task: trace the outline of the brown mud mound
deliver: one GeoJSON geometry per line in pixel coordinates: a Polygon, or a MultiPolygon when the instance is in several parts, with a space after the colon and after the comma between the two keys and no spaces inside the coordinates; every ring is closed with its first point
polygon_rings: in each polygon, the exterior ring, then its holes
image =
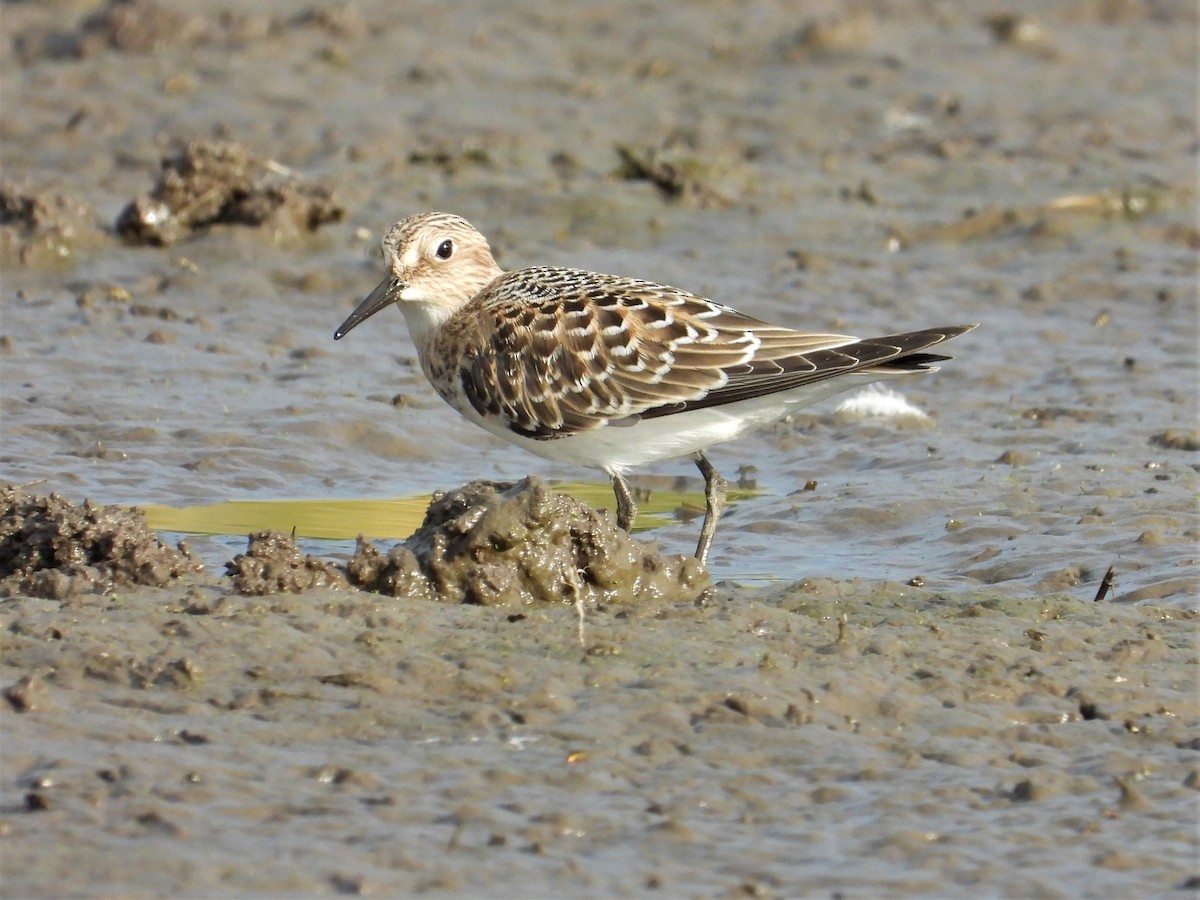
{"type": "Polygon", "coordinates": [[[1162,432],[1154,434],[1150,439],[1151,444],[1167,449],[1189,451],[1200,450],[1200,429],[1177,429],[1173,428],[1162,432]]]}
{"type": "Polygon", "coordinates": [[[8,484],[0,493],[0,597],[20,593],[59,600],[74,594],[107,592],[120,585],[140,584],[160,587],[200,567],[189,556],[183,544],[178,550],[168,546],[147,526],[143,513],[138,509],[115,506],[75,505],[56,494],[40,498],[8,484]]]}
{"type": "Polygon", "coordinates": [[[0,187],[0,261],[28,265],[43,265],[57,263],[72,256],[75,249],[98,245],[111,239],[101,228],[97,214],[87,205],[67,195],[48,190],[39,190],[26,185],[3,183],[0,187]]]}
{"type": "Polygon", "coordinates": [[[293,538],[274,531],[250,533],[247,552],[236,556],[226,564],[226,571],[233,579],[236,589],[243,594],[262,595],[284,592],[295,593],[315,588],[345,587],[347,581],[336,565],[300,553],[293,538]]]}
{"type": "Polygon", "coordinates": [[[538,478],[530,477],[515,483],[472,482],[456,490],[435,494],[420,530],[385,555],[363,538],[347,568],[352,584],[391,595],[493,606],[610,602],[646,602],[665,599],[694,599],[712,587],[707,571],[692,557],[661,554],[655,545],[636,541],[615,525],[611,514],[593,509],[566,495],[550,491],[538,478]]]}
{"type": "Polygon", "coordinates": [[[212,225],[229,224],[270,227],[289,232],[313,231],[325,224],[342,220],[345,210],[333,201],[330,188],[304,181],[283,167],[254,157],[245,147],[233,142],[192,142],[162,161],[162,174],[151,192],[131,200],[114,224],[119,235],[134,243],[168,246],[212,225]]]}
{"type": "Polygon", "coordinates": [[[203,43],[216,29],[200,15],[177,12],[153,0],[109,0],[99,8],[84,15],[73,27],[63,28],[60,20],[54,24],[33,24],[17,31],[12,40],[13,52],[23,65],[28,66],[44,59],[61,61],[86,59],[110,51],[134,54],[149,53],[161,48],[179,46],[193,46],[203,43]]]}

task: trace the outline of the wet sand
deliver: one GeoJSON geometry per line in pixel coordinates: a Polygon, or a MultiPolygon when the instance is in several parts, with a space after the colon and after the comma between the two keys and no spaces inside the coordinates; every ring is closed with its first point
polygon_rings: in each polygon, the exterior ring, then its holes
{"type": "MultiPolygon", "coordinates": [[[[401,215],[438,207],[463,214],[490,236],[502,265],[565,264],[667,281],[797,328],[865,333],[979,320],[942,372],[904,389],[930,420],[865,420],[823,407],[711,456],[728,477],[753,464],[762,494],[736,503],[718,530],[706,596],[588,603],[582,636],[571,604],[536,603],[518,611],[324,587],[249,597],[222,573],[230,542],[193,540],[206,571],[46,599],[24,590],[0,600],[0,859],[6,896],[328,894],[775,896],[1149,896],[1197,885],[1197,540],[1197,428],[1195,10],[1186,3],[1009,4],[991,10],[901,2],[846,15],[841,4],[655,7],[362,3],[313,6],[74,2],[4,4],[0,78],[3,148],[0,480],[99,503],[201,503],[253,497],[383,497],[456,487],[471,479],[580,478],[581,471],[527,457],[463,423],[425,385],[398,314],[334,346],[331,331],[379,277],[378,236],[401,215]],[[223,200],[170,180],[219,161],[223,200]],[[1107,567],[1116,567],[1115,593],[1093,603],[1107,567]],[[158,205],[177,204],[164,232],[158,205]]],[[[665,553],[687,553],[699,524],[681,521],[654,534],[665,553]]],[[[305,547],[341,565],[354,547],[305,547]]]]}
{"type": "Polygon", "coordinates": [[[60,603],[28,599],[6,601],[5,680],[29,674],[24,713],[4,712],[7,891],[10,895],[315,893],[618,896],[660,888],[666,896],[992,893],[1017,896],[1152,895],[1167,892],[1191,877],[1197,766],[1194,620],[1149,609],[1055,598],[997,599],[993,592],[943,595],[892,584],[828,582],[751,592],[726,585],[709,606],[655,604],[590,612],[582,651],[573,610],[541,607],[516,616],[491,609],[319,591],[246,600],[214,585],[60,603]]]}

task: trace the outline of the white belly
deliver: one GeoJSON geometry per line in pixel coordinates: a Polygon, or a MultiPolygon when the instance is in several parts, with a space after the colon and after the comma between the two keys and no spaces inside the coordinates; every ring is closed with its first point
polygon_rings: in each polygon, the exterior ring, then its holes
{"type": "Polygon", "coordinates": [[[893,377],[871,373],[843,376],[804,386],[795,390],[757,397],[736,403],[610,425],[560,438],[537,440],[514,433],[500,419],[485,419],[461,397],[446,398],[464,417],[492,433],[547,459],[615,472],[657,461],[690,455],[713,445],[733,440],[752,430],[775,422],[829,396],[862,387],[871,382],[893,377]]]}

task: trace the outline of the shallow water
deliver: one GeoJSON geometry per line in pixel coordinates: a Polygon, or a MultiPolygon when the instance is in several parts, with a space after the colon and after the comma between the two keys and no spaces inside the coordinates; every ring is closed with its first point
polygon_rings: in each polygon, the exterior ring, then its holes
{"type": "MultiPolygon", "coordinates": [[[[222,18],[220,4],[161,3],[197,26],[167,29],[143,51],[88,43],[79,59],[35,51],[62,46],[97,3],[6,4],[0,30],[27,49],[0,58],[5,176],[88,203],[104,225],[152,182],[171,140],[224,136],[336,189],[348,218],[305,237],[223,226],[170,248],[129,247],[107,237],[53,262],[4,260],[0,477],[81,500],[186,505],[241,499],[406,497],[478,478],[579,480],[589,473],[528,456],[462,421],[423,381],[399,312],[388,311],[334,345],[331,332],[382,275],[377,240],[398,217],[433,207],[460,212],[490,237],[502,265],[562,264],[665,281],[799,329],[875,334],[964,321],[981,327],[947,346],[956,359],[902,389],[934,424],[851,420],[833,414],[837,401],[710,455],[727,477],[752,464],[762,494],[736,503],[721,524],[710,562],[716,579],[761,584],[813,580],[909,583],[971,609],[977,592],[1016,604],[1047,593],[1089,602],[1111,564],[1118,601],[1186,613],[1200,592],[1197,451],[1162,445],[1156,434],[1197,431],[1194,11],[1188,4],[1029,4],[1045,38],[1004,44],[967,8],[902,3],[846,19],[830,39],[798,38],[804,19],[788,4],[625,10],[596,5],[391,4],[370,0],[305,19],[281,1],[222,18]],[[695,158],[727,205],[667,200],[649,184],[613,178],[619,143],[695,158]],[[1076,196],[1113,200],[1113,208],[1061,201],[1076,196]]],[[[549,623],[565,662],[541,676],[572,680],[570,710],[547,713],[515,743],[494,723],[477,732],[429,714],[438,744],[382,706],[371,724],[334,702],[306,733],[303,714],[278,724],[271,750],[224,758],[182,835],[227,827],[222,860],[251,840],[286,844],[287,862],[205,883],[205,890],[328,890],[342,883],[305,867],[308,853],[333,841],[369,847],[345,866],[384,888],[417,890],[422,859],[387,847],[401,827],[379,817],[359,831],[352,814],[380,790],[330,800],[308,779],[298,804],[331,805],[306,834],[249,836],[238,823],[269,820],[221,799],[259,777],[263,791],[288,791],[287,776],[347,756],[417,805],[404,833],[445,843],[458,799],[501,823],[458,831],[462,845],[481,848],[511,814],[554,854],[518,856],[525,878],[584,896],[642,889],[632,861],[657,859],[672,891],[704,890],[686,867],[711,864],[709,885],[763,884],[765,890],[942,892],[964,883],[993,893],[1102,894],[1115,878],[1136,890],[1138,868],[1094,862],[1110,850],[1150,861],[1152,892],[1181,882],[1188,839],[1167,815],[1136,840],[1125,823],[1093,854],[1082,822],[1113,797],[1121,734],[1094,766],[1057,749],[1053,814],[1076,848],[1062,858],[1040,837],[1044,805],[978,809],[977,791],[1012,791],[1004,754],[980,736],[907,736],[855,743],[852,730],[735,729],[695,758],[670,750],[669,775],[635,754],[607,774],[578,778],[552,765],[573,742],[604,756],[610,718],[636,733],[639,666],[670,652],[669,728],[703,711],[692,676],[717,698],[743,677],[729,657],[703,672],[703,647],[728,623],[710,613],[703,629],[665,632],[626,662],[615,710],[578,670],[570,613],[549,623]],[[808,792],[828,782],[844,785],[831,819],[808,792]],[[707,753],[723,758],[720,790],[711,787],[707,753]],[[772,805],[792,791],[802,798],[785,816],[772,805]],[[530,826],[541,804],[566,811],[530,826]],[[407,784],[434,781],[436,801],[407,784]]],[[[22,746],[22,774],[39,754],[84,761],[102,735],[153,771],[161,734],[212,715],[201,702],[80,699],[89,723],[22,746]]],[[[504,657],[477,611],[436,611],[441,628],[473,628],[478,648],[431,639],[426,652],[504,657]]],[[[171,890],[206,864],[199,846],[162,833],[173,862],[145,890],[171,890]]],[[[1145,766],[1181,783],[1191,750],[1160,741],[1145,766]]],[[[867,692],[900,676],[862,654],[843,676],[867,692]]],[[[1148,681],[1185,686],[1196,661],[1181,647],[1148,681]]],[[[676,523],[653,532],[665,549],[690,553],[699,523],[676,523]]],[[[243,540],[193,540],[210,564],[227,558],[243,540]]],[[[1125,608],[1099,630],[1110,645],[1143,614],[1125,608]]],[[[471,876],[443,888],[469,892],[497,862],[481,850],[471,876]]],[[[253,722],[208,723],[236,746],[253,722]]],[[[93,885],[121,893],[132,883],[95,868],[93,885]]],[[[1186,802],[1162,789],[1158,810],[1179,818],[1186,802]]],[[[684,460],[646,471],[697,479],[684,460]]],[[[9,812],[23,788],[10,769],[4,785],[9,812]]],[[[1089,690],[1106,666],[1099,658],[1078,675],[1089,690]]],[[[345,615],[368,632],[378,611],[345,615]]],[[[520,708],[525,680],[497,708],[520,708]]]]}

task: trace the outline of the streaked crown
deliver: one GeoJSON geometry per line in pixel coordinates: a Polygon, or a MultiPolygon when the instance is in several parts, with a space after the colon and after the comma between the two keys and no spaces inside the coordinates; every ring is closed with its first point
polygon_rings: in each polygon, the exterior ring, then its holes
{"type": "Polygon", "coordinates": [[[487,240],[465,219],[449,213],[433,212],[410,216],[392,227],[382,241],[384,256],[393,276],[401,285],[399,293],[401,301],[431,304],[451,311],[462,306],[502,272],[494,259],[487,240]]]}

